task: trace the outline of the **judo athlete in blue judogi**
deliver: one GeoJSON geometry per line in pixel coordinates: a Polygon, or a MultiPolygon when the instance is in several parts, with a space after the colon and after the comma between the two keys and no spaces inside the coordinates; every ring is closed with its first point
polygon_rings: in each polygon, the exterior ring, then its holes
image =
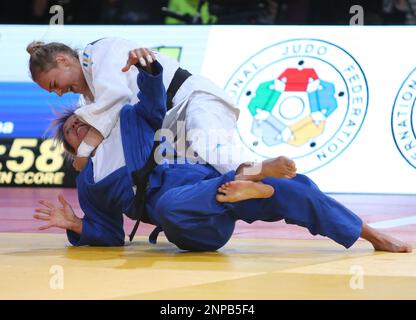
{"type": "MultiPolygon", "coordinates": [[[[225,245],[232,235],[237,219],[250,223],[260,220],[273,222],[281,220],[307,228],[311,233],[326,236],[347,248],[354,244],[360,236],[370,240],[376,249],[392,251],[410,251],[409,245],[384,235],[364,224],[359,217],[339,203],[322,193],[308,177],[300,174],[291,179],[270,177],[262,179],[262,183],[238,180],[240,176],[234,170],[222,175],[209,164],[181,164],[164,162],[153,167],[147,177],[145,189],[133,177],[149,163],[148,159],[153,157],[155,131],[161,127],[166,110],[166,95],[162,80],[162,66],[157,62],[153,62],[153,72],[140,72],[137,80],[141,90],[138,95],[139,101],[136,105],[125,105],[120,114],[120,119],[108,137],[104,139],[77,178],[77,186],[80,206],[85,216],[79,219],[63,196],[59,196],[60,206],[43,200],[39,202],[44,206],[36,210],[35,218],[49,222],[42,229],[57,227],[66,229],[69,242],[75,246],[124,246],[123,213],[130,217],[137,215],[139,189],[144,190],[144,204],[146,216],[143,220],[157,226],[151,237],[153,242],[161,229],[169,241],[182,250],[197,251],[214,251],[225,245]]],[[[68,114],[59,121],[64,124],[60,127],[66,149],[74,154],[89,128],[87,124],[80,121],[75,114],[68,114]]]]}

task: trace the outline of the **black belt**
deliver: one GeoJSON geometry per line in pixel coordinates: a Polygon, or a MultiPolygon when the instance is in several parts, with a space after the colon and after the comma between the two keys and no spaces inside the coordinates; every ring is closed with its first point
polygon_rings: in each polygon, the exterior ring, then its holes
{"type": "Polygon", "coordinates": [[[173,106],[173,99],[177,92],[181,86],[192,74],[186,70],[179,67],[176,71],[170,84],[168,89],[167,90],[167,111],[169,111],[173,106]]]}
{"type": "Polygon", "coordinates": [[[141,169],[133,172],[132,174],[134,182],[137,188],[135,197],[136,207],[135,213],[133,216],[129,216],[132,220],[137,220],[135,225],[129,237],[130,241],[132,241],[140,223],[142,221],[149,223],[150,221],[146,212],[145,205],[145,193],[149,175],[157,165],[154,159],[154,152],[158,146],[160,142],[159,141],[155,141],[150,155],[145,164],[141,169]]]}
{"type": "MultiPolygon", "coordinates": [[[[129,217],[134,220],[137,220],[132,231],[129,236],[130,241],[132,241],[140,223],[141,220],[146,223],[150,223],[145,207],[145,192],[148,181],[148,177],[157,165],[155,161],[154,152],[161,142],[155,141],[150,154],[144,166],[140,169],[132,173],[133,180],[137,188],[135,197],[136,205],[136,211],[134,215],[129,217]]],[[[167,91],[167,110],[169,111],[173,106],[173,102],[172,100],[181,86],[191,75],[186,69],[178,68],[175,73],[167,91]]],[[[151,243],[155,243],[158,234],[162,229],[158,227],[150,234],[149,240],[151,243]]],[[[153,128],[156,132],[159,128],[153,128]]]]}

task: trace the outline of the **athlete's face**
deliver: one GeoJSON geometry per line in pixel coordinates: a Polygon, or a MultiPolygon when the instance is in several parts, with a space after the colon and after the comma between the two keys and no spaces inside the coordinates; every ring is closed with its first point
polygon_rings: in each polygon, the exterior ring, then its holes
{"type": "Polygon", "coordinates": [[[76,151],[83,140],[91,126],[81,121],[77,115],[73,114],[73,115],[69,117],[66,121],[63,126],[63,132],[65,141],[76,151]]]}
{"type": "Polygon", "coordinates": [[[49,92],[54,92],[58,95],[61,96],[66,93],[71,92],[83,94],[89,89],[87,84],[79,62],[76,58],[63,53],[61,54],[57,54],[55,58],[57,63],[57,66],[45,72],[40,73],[35,80],[38,85],[49,92]]]}

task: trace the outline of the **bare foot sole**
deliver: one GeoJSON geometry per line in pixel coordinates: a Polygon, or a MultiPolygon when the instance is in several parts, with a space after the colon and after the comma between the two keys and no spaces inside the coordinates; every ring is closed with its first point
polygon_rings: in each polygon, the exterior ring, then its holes
{"type": "Polygon", "coordinates": [[[231,181],[224,184],[218,188],[218,192],[222,193],[224,194],[217,194],[216,199],[220,202],[236,202],[249,199],[262,198],[268,198],[272,196],[274,192],[274,188],[272,186],[257,182],[238,180],[240,181],[231,181]]]}
{"type": "Polygon", "coordinates": [[[296,174],[296,166],[294,161],[284,156],[281,156],[276,158],[266,160],[261,163],[246,163],[242,165],[242,171],[241,169],[242,176],[242,180],[252,180],[258,181],[263,179],[267,177],[286,178],[293,178],[296,174]]]}

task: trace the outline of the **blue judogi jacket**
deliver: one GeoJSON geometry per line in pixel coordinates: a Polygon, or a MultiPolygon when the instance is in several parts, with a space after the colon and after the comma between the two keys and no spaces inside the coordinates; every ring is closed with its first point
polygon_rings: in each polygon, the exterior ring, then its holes
{"type": "MultiPolygon", "coordinates": [[[[68,239],[72,245],[79,246],[85,245],[98,246],[119,246],[124,245],[125,234],[123,228],[123,213],[132,216],[136,209],[135,196],[133,190],[134,183],[132,173],[142,168],[151,154],[154,141],[155,131],[161,127],[166,113],[166,93],[162,76],[163,68],[158,62],[154,62],[154,75],[144,72],[140,72],[137,79],[138,84],[141,89],[138,95],[139,100],[137,104],[124,106],[120,114],[120,123],[123,148],[126,165],[118,169],[97,183],[94,182],[93,167],[91,158],[76,179],[80,206],[84,213],[82,231],[81,235],[67,229],[68,239]]],[[[157,174],[152,176],[153,187],[158,184],[157,174]]]]}

